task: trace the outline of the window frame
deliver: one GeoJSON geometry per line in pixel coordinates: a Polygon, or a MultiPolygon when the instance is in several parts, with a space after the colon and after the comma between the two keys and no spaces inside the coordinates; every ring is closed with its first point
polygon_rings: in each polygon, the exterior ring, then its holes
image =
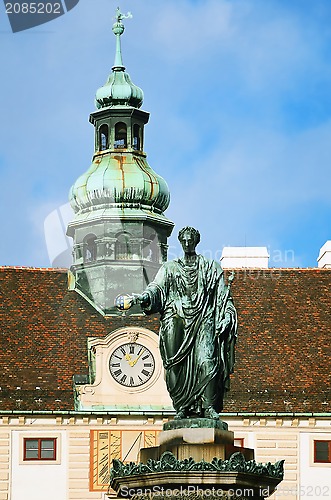
{"type": "Polygon", "coordinates": [[[45,462],[43,461],[51,462],[55,462],[58,460],[57,455],[57,437],[29,437],[23,437],[23,462],[45,462]],[[42,441],[53,441],[53,457],[42,457],[42,441]],[[26,444],[30,441],[38,441],[38,457],[32,457],[30,458],[26,456],[28,451],[26,444]]]}
{"type": "Polygon", "coordinates": [[[65,435],[64,431],[45,429],[42,430],[39,428],[34,430],[31,429],[27,430],[21,430],[13,431],[14,435],[18,434],[19,446],[19,450],[18,461],[19,465],[27,467],[35,465],[46,465],[50,467],[62,465],[62,452],[63,440],[65,435]],[[35,439],[39,438],[50,439],[56,438],[56,460],[43,460],[45,459],[39,460],[24,460],[24,439],[26,438],[35,439]]]}
{"type": "Polygon", "coordinates": [[[313,460],[314,464],[330,464],[331,466],[331,439],[314,439],[313,442],[313,460]],[[317,449],[316,444],[321,442],[326,443],[328,443],[328,459],[326,460],[317,460],[316,456],[317,454],[317,449]]]}
{"type": "Polygon", "coordinates": [[[133,126],[132,133],[132,146],[135,151],[141,151],[142,149],[142,136],[141,127],[139,124],[135,123],[133,126]]]}
{"type": "Polygon", "coordinates": [[[234,437],[234,446],[242,448],[244,448],[244,443],[245,439],[242,437],[234,437]]]}
{"type": "Polygon", "coordinates": [[[98,145],[98,149],[100,152],[105,151],[109,149],[109,128],[108,124],[104,123],[100,125],[99,130],[98,145]],[[103,140],[105,140],[105,142],[103,145],[103,140]]]}
{"type": "Polygon", "coordinates": [[[93,233],[89,233],[84,237],[83,242],[83,263],[86,264],[94,263],[97,259],[97,255],[98,251],[96,240],[97,242],[97,236],[93,233]],[[88,254],[89,251],[89,256],[88,254]]]}
{"type": "Polygon", "coordinates": [[[123,261],[132,260],[133,255],[132,248],[132,237],[130,233],[123,231],[125,232],[122,232],[116,236],[115,249],[115,260],[123,261]]]}
{"type": "Polygon", "coordinates": [[[117,122],[116,122],[114,130],[114,149],[127,149],[128,145],[128,127],[126,123],[121,121],[117,122]],[[123,140],[123,144],[121,143],[123,140]]]}

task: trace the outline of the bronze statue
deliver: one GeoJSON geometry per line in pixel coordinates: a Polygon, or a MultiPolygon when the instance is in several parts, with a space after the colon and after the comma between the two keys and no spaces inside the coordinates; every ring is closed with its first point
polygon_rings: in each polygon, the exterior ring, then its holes
{"type": "MultiPolygon", "coordinates": [[[[229,379],[234,367],[234,349],[237,333],[237,317],[230,293],[230,284],[225,286],[222,268],[218,262],[209,260],[196,253],[195,249],[200,240],[200,233],[192,227],[185,227],[179,233],[178,237],[184,252],[184,257],[163,264],[155,278],[141,295],[134,295],[134,302],[139,303],[146,314],[160,312],[160,350],[166,373],[166,384],[176,412],[176,419],[196,416],[214,419],[218,419],[223,406],[224,392],[229,389],[229,379]]],[[[229,282],[233,281],[231,276],[229,282]]]]}

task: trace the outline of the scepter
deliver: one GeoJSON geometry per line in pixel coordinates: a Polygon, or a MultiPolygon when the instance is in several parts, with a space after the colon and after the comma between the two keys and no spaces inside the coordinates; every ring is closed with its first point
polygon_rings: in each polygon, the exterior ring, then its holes
{"type": "Polygon", "coordinates": [[[226,292],[224,296],[222,307],[221,316],[221,318],[222,320],[225,315],[225,310],[226,306],[230,293],[231,285],[235,275],[234,271],[232,271],[228,279],[228,284],[226,288],[226,292]]]}

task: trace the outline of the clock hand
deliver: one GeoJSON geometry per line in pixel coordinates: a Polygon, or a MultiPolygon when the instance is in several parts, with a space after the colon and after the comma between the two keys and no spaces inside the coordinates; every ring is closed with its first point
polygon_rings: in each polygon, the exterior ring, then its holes
{"type": "Polygon", "coordinates": [[[134,366],[145,351],[145,350],[144,348],[140,354],[139,354],[137,358],[130,363],[130,366],[134,366]]]}
{"type": "Polygon", "coordinates": [[[128,362],[131,367],[133,367],[135,364],[136,360],[132,360],[131,355],[127,353],[125,354],[125,358],[128,362]]]}
{"type": "Polygon", "coordinates": [[[129,363],[131,367],[132,360],[130,354],[126,353],[125,356],[125,358],[129,363]]]}

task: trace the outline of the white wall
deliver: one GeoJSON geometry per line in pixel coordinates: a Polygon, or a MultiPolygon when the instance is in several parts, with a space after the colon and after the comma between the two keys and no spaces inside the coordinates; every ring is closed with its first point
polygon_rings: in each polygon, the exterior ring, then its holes
{"type": "Polygon", "coordinates": [[[57,430],[53,432],[48,430],[43,431],[30,429],[23,431],[12,430],[11,448],[12,474],[11,500],[64,500],[68,498],[67,493],[67,446],[65,433],[57,430]],[[55,463],[50,462],[46,464],[32,464],[28,462],[23,462],[22,457],[22,443],[24,437],[57,437],[58,453],[59,460],[55,463]]]}
{"type": "Polygon", "coordinates": [[[300,433],[300,475],[299,488],[300,494],[299,498],[324,499],[331,499],[331,464],[314,464],[313,459],[313,440],[331,440],[331,433],[315,432],[313,433],[300,433]]]}

